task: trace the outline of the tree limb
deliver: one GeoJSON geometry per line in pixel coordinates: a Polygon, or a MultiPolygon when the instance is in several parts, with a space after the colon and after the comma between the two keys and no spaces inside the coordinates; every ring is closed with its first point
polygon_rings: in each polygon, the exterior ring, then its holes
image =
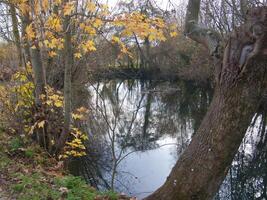
{"type": "Polygon", "coordinates": [[[200,9],[200,5],[201,1],[199,0],[189,0],[188,6],[187,7],[187,11],[184,30],[184,34],[193,40],[203,45],[209,50],[210,54],[211,55],[216,57],[217,58],[221,57],[220,47],[221,43],[221,38],[219,34],[214,30],[209,29],[202,26],[198,24],[198,21],[200,9]]]}

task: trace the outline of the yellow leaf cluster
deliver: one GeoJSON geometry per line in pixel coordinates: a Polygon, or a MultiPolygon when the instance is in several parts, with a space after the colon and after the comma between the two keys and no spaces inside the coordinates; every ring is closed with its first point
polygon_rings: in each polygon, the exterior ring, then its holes
{"type": "Polygon", "coordinates": [[[5,128],[9,129],[12,127],[16,127],[16,123],[15,117],[20,117],[19,126],[24,130],[29,129],[29,124],[32,119],[28,119],[32,116],[32,110],[34,103],[34,84],[29,79],[31,75],[31,69],[29,69],[30,65],[27,63],[26,69],[22,69],[18,71],[14,74],[9,82],[3,86],[0,87],[0,99],[1,109],[0,116],[3,124],[11,124],[5,128]]]}
{"type": "Polygon", "coordinates": [[[95,19],[92,24],[93,24],[94,27],[98,28],[103,25],[103,21],[100,19],[95,19]]]}
{"type": "Polygon", "coordinates": [[[28,0],[19,0],[17,3],[18,6],[17,6],[22,15],[24,15],[28,14],[30,10],[30,6],[29,5],[28,0]]]}
{"type": "Polygon", "coordinates": [[[122,32],[122,36],[126,37],[130,37],[136,34],[139,38],[143,39],[147,38],[152,41],[158,40],[162,41],[166,40],[165,35],[164,37],[163,29],[165,28],[165,24],[162,18],[149,18],[145,15],[138,12],[134,12],[130,14],[125,14],[118,17],[114,20],[113,25],[116,26],[121,26],[125,28],[122,32]]]}
{"type": "Polygon", "coordinates": [[[82,49],[84,53],[93,52],[91,51],[96,51],[96,49],[94,41],[90,40],[87,41],[81,44],[80,48],[82,49]]]}
{"type": "Polygon", "coordinates": [[[49,86],[46,86],[45,88],[46,92],[46,96],[45,94],[42,94],[40,97],[43,102],[43,104],[50,106],[51,106],[51,109],[53,109],[53,107],[58,108],[62,108],[63,106],[63,102],[64,98],[62,93],[49,86]]]}
{"type": "Polygon", "coordinates": [[[88,140],[88,136],[80,130],[77,128],[72,127],[71,133],[70,133],[73,137],[74,138],[70,141],[66,142],[64,149],[64,153],[62,157],[64,158],[73,157],[81,157],[86,155],[86,148],[84,144],[85,141],[88,140]]]}
{"type": "Polygon", "coordinates": [[[60,17],[58,15],[52,14],[53,15],[49,16],[45,24],[45,27],[50,30],[59,33],[57,32],[61,32],[63,30],[62,25],[62,23],[60,17]]]}
{"type": "Polygon", "coordinates": [[[49,7],[49,1],[47,0],[42,0],[41,2],[42,10],[47,11],[49,7]]]}
{"type": "Polygon", "coordinates": [[[66,4],[63,9],[63,12],[64,16],[67,16],[71,14],[74,10],[74,2],[70,2],[66,3],[66,4]]]}
{"type": "Polygon", "coordinates": [[[178,36],[178,32],[177,31],[178,29],[177,24],[170,24],[169,28],[170,34],[171,37],[175,37],[178,36]]]}
{"type": "Polygon", "coordinates": [[[45,120],[43,120],[37,123],[38,128],[44,128],[45,122],[45,120]]]}
{"type": "MultiPolygon", "coordinates": [[[[112,36],[112,41],[113,43],[117,43],[120,47],[121,53],[124,54],[129,55],[127,56],[132,57],[132,53],[128,51],[128,50],[125,44],[121,41],[119,37],[115,36],[112,36]]],[[[119,57],[121,56],[120,54],[119,57]]]]}
{"type": "Polygon", "coordinates": [[[93,28],[91,24],[87,25],[85,23],[81,23],[80,26],[81,29],[86,33],[92,36],[95,36],[96,34],[96,29],[94,27],[93,28]]]}
{"type": "Polygon", "coordinates": [[[78,59],[79,59],[83,56],[82,55],[80,52],[76,52],[75,54],[74,52],[74,57],[78,59]]]}
{"type": "Polygon", "coordinates": [[[85,107],[81,107],[77,109],[76,108],[75,112],[72,113],[72,118],[75,120],[85,120],[86,118],[86,116],[88,113],[89,112],[88,109],[85,108],[85,107]]]}
{"type": "Polygon", "coordinates": [[[25,30],[26,34],[26,38],[30,41],[34,40],[36,38],[36,34],[33,27],[33,26],[32,22],[31,24],[27,26],[25,30]]]}
{"type": "Polygon", "coordinates": [[[97,11],[96,10],[96,4],[92,1],[90,1],[88,2],[86,7],[88,11],[93,12],[97,11]]]}
{"type": "Polygon", "coordinates": [[[49,40],[44,40],[44,43],[47,48],[60,50],[64,48],[64,39],[60,38],[52,38],[49,40]]]}

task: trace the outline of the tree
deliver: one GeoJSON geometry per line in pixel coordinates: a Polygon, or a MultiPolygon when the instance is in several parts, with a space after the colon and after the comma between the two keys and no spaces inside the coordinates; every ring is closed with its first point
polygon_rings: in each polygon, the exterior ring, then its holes
{"type": "Polygon", "coordinates": [[[245,22],[238,28],[232,32],[224,45],[220,36],[214,30],[208,29],[198,25],[198,21],[200,6],[200,0],[189,0],[187,11],[185,26],[185,34],[193,40],[205,46],[213,58],[216,70],[215,71],[216,83],[214,96],[210,106],[196,134],[193,136],[192,141],[175,165],[165,183],[156,191],[145,200],[172,200],[177,199],[181,200],[198,199],[212,199],[219,188],[228,170],[249,125],[259,106],[263,100],[267,85],[267,78],[266,74],[267,70],[267,7],[257,7],[250,9],[247,13],[245,22]]]}
{"type": "MultiPolygon", "coordinates": [[[[121,13],[118,15],[112,15],[109,11],[107,5],[98,2],[94,0],[82,0],[78,1],[66,0],[8,0],[6,1],[0,1],[0,6],[10,7],[11,19],[7,20],[6,25],[7,38],[10,38],[9,24],[13,25],[12,28],[13,37],[18,50],[19,58],[23,57],[25,69],[28,65],[33,68],[34,91],[35,103],[34,101],[33,127],[42,130],[36,132],[38,142],[45,148],[49,146],[49,152],[55,155],[59,155],[66,145],[71,134],[75,118],[77,119],[77,114],[75,115],[72,103],[73,95],[72,97],[74,73],[81,64],[90,53],[96,51],[98,42],[103,38],[109,42],[115,44],[119,47],[120,53],[130,56],[127,45],[123,42],[123,38],[133,37],[133,35],[139,39],[143,39],[149,37],[151,41],[161,40],[165,40],[164,31],[165,27],[164,22],[160,17],[149,17],[139,12],[125,13],[121,13]],[[53,104],[49,100],[47,78],[50,75],[46,72],[48,67],[58,67],[58,71],[62,71],[61,75],[65,77],[62,85],[64,94],[64,108],[61,104],[61,96],[58,94],[54,99],[57,103],[56,107],[63,107],[64,122],[59,124],[63,130],[52,139],[48,130],[48,104],[53,104]],[[120,31],[118,34],[108,32],[107,36],[103,36],[103,32],[105,28],[109,29],[111,27],[119,27],[120,31]],[[46,97],[49,103],[45,106],[44,104],[46,97]],[[18,13],[20,20],[16,19],[18,13]],[[39,140],[42,136],[42,141],[39,140]],[[24,55],[21,55],[22,51],[24,55]]],[[[83,80],[79,80],[83,84],[83,80]]],[[[56,90],[49,88],[55,92],[56,90]]],[[[81,72],[86,74],[86,71],[81,72]]]]}

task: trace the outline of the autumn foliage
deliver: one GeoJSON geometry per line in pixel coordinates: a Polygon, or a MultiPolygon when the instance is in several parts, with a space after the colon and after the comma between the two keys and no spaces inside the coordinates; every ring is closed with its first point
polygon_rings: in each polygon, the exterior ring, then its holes
{"type": "Polygon", "coordinates": [[[72,98],[72,74],[75,69],[82,59],[86,58],[100,46],[103,39],[119,49],[118,57],[126,56],[131,57],[133,56],[130,50],[132,47],[131,43],[127,43],[127,38],[135,38],[139,41],[149,41],[153,43],[164,41],[169,37],[177,37],[176,25],[166,24],[163,18],[156,16],[150,16],[138,11],[129,13],[125,12],[114,14],[111,13],[107,5],[92,0],[80,1],[58,0],[9,0],[8,4],[15,12],[19,17],[18,21],[14,20],[17,16],[12,17],[14,37],[21,37],[16,39],[17,53],[22,54],[19,69],[13,76],[11,81],[0,87],[1,116],[5,128],[11,132],[23,136],[29,137],[35,140],[52,155],[56,156],[61,159],[72,157],[79,157],[84,156],[86,151],[85,142],[89,139],[86,132],[76,125],[81,124],[86,118],[88,111],[85,107],[76,108],[72,108],[71,104],[72,98]],[[47,84],[47,80],[50,75],[47,68],[61,66],[64,76],[64,89],[47,84]],[[15,34],[17,22],[21,24],[21,29],[19,34],[15,34]]]}

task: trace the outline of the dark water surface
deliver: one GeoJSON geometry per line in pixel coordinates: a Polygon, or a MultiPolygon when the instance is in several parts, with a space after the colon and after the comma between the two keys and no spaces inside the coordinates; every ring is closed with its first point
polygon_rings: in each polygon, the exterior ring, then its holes
{"type": "MultiPolygon", "coordinates": [[[[205,114],[212,97],[212,90],[208,87],[197,87],[194,83],[186,82],[143,82],[136,80],[113,80],[86,85],[89,92],[90,117],[85,126],[90,136],[90,140],[88,144],[88,156],[78,161],[74,173],[83,176],[90,184],[103,190],[113,188],[117,191],[142,199],[163,184],[173,166],[183,151],[187,146],[205,114]]],[[[254,120],[254,126],[249,129],[229,172],[215,199],[266,199],[267,171],[265,126],[266,124],[265,113],[254,120]]]]}

